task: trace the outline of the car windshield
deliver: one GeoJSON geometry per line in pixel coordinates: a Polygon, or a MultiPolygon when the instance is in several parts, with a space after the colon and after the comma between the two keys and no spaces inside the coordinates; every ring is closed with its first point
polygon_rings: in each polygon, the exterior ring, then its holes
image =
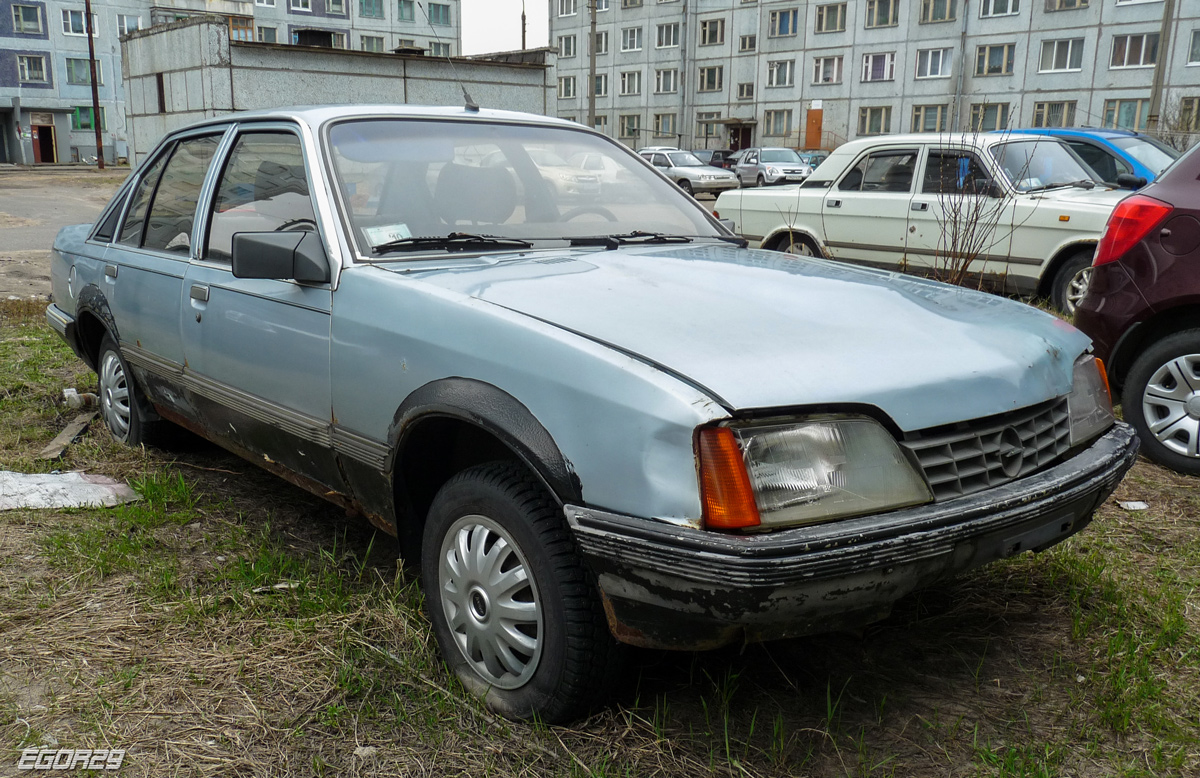
{"type": "Polygon", "coordinates": [[[675,152],[667,154],[673,167],[706,166],[702,161],[693,154],[689,152],[675,152]]]}
{"type": "Polygon", "coordinates": [[[389,255],[391,243],[403,242],[402,259],[426,253],[500,248],[518,250],[514,245],[499,246],[496,239],[531,241],[536,248],[566,245],[572,238],[650,233],[721,239],[721,233],[694,202],[622,146],[590,132],[566,128],[501,123],[400,119],[367,119],[338,122],[329,129],[328,146],[338,188],[361,255],[389,255]],[[455,239],[441,242],[411,241],[417,237],[451,237],[455,239]],[[461,234],[474,236],[477,240],[463,240],[461,234]]]}
{"type": "Polygon", "coordinates": [[[1034,139],[1026,141],[1014,141],[993,145],[989,151],[1014,187],[1021,192],[1034,191],[1092,181],[1094,172],[1084,168],[1073,154],[1061,142],[1042,139],[1034,139]]]}
{"type": "Polygon", "coordinates": [[[788,149],[764,149],[760,155],[760,161],[766,163],[800,163],[801,159],[795,151],[788,149]]]}
{"type": "Polygon", "coordinates": [[[1172,162],[1180,156],[1180,152],[1152,138],[1144,137],[1113,138],[1113,143],[1157,175],[1162,173],[1172,162]]]}

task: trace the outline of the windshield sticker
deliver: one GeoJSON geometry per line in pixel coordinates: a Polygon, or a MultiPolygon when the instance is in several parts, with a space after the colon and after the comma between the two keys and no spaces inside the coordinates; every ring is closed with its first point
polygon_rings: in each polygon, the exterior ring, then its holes
{"type": "Polygon", "coordinates": [[[399,223],[399,224],[364,227],[364,233],[371,245],[376,246],[393,241],[413,237],[406,223],[399,223]]]}

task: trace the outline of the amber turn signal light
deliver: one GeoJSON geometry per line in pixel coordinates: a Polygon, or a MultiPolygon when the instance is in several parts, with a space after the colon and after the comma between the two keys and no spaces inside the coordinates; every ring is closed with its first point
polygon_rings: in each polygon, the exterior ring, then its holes
{"type": "Polygon", "coordinates": [[[759,526],[761,522],[753,490],[740,447],[732,431],[723,427],[701,429],[698,442],[703,519],[706,527],[712,529],[736,529],[759,526]]]}
{"type": "Polygon", "coordinates": [[[1108,396],[1111,407],[1113,402],[1111,385],[1110,384],[1105,364],[1100,358],[1095,358],[1097,369],[1103,385],[1108,396]]]}

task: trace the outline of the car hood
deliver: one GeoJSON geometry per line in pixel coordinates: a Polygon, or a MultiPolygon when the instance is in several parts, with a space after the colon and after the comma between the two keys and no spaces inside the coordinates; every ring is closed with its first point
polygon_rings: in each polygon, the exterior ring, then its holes
{"type": "Polygon", "coordinates": [[[684,247],[634,247],[613,251],[587,249],[531,255],[465,267],[462,262],[421,270],[401,264],[385,266],[437,286],[526,315],[624,352],[693,383],[730,410],[866,404],[879,408],[906,431],[981,417],[1031,405],[1070,391],[1074,359],[1088,347],[1088,338],[1073,327],[1037,309],[1007,299],[898,274],[721,245],[692,245],[684,247]]]}
{"type": "Polygon", "coordinates": [[[1077,187],[1069,187],[1039,192],[1024,196],[1056,203],[1079,205],[1090,205],[1110,209],[1114,208],[1118,202],[1131,193],[1129,190],[1113,189],[1102,186],[1098,186],[1090,190],[1077,187]]]}

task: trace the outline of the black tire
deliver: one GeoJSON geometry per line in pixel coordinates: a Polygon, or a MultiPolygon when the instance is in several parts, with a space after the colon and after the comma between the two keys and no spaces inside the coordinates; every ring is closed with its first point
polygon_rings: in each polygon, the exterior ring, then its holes
{"type": "Polygon", "coordinates": [[[1141,452],[1155,462],[1182,473],[1200,476],[1200,454],[1196,454],[1200,441],[1200,329],[1189,329],[1166,337],[1154,343],[1135,360],[1124,382],[1122,401],[1124,418],[1135,428],[1142,444],[1141,452]],[[1154,427],[1176,414],[1178,418],[1158,430],[1154,427]],[[1182,376],[1188,385],[1181,384],[1175,376],[1182,376]]]}
{"type": "Polygon", "coordinates": [[[689,195],[694,196],[694,192],[693,188],[691,184],[688,180],[684,179],[678,182],[678,184],[685,193],[689,195]]]}
{"type": "Polygon", "coordinates": [[[766,185],[765,178],[762,174],[759,174],[756,181],[756,185],[759,187],[763,187],[766,185]]]}
{"type": "Polygon", "coordinates": [[[96,364],[99,387],[98,391],[101,414],[114,439],[118,442],[133,446],[156,442],[162,424],[144,396],[112,336],[106,332],[101,341],[96,364]]]}
{"type": "Polygon", "coordinates": [[[538,719],[550,723],[569,722],[602,701],[619,666],[621,653],[608,628],[595,583],[580,558],[560,508],[527,470],[513,463],[495,462],[472,467],[451,478],[438,492],[429,511],[422,539],[421,571],[427,610],[445,661],[468,690],[506,718],[521,720],[538,719]],[[486,549],[485,559],[474,560],[458,551],[459,544],[486,549]],[[494,569],[514,578],[507,585],[495,583],[494,569]],[[508,626],[501,629],[500,607],[509,607],[508,626]],[[507,649],[508,665],[500,656],[507,649]],[[521,583],[518,567],[526,573],[521,583]]]}
{"type": "Polygon", "coordinates": [[[1089,249],[1073,254],[1059,267],[1052,282],[1050,293],[1050,300],[1055,309],[1061,312],[1073,315],[1076,306],[1086,289],[1087,284],[1090,279],[1092,262],[1094,251],[1089,249]]]}
{"type": "Polygon", "coordinates": [[[775,238],[770,245],[771,250],[798,256],[823,257],[822,253],[813,240],[807,236],[800,233],[784,233],[775,238]]]}

